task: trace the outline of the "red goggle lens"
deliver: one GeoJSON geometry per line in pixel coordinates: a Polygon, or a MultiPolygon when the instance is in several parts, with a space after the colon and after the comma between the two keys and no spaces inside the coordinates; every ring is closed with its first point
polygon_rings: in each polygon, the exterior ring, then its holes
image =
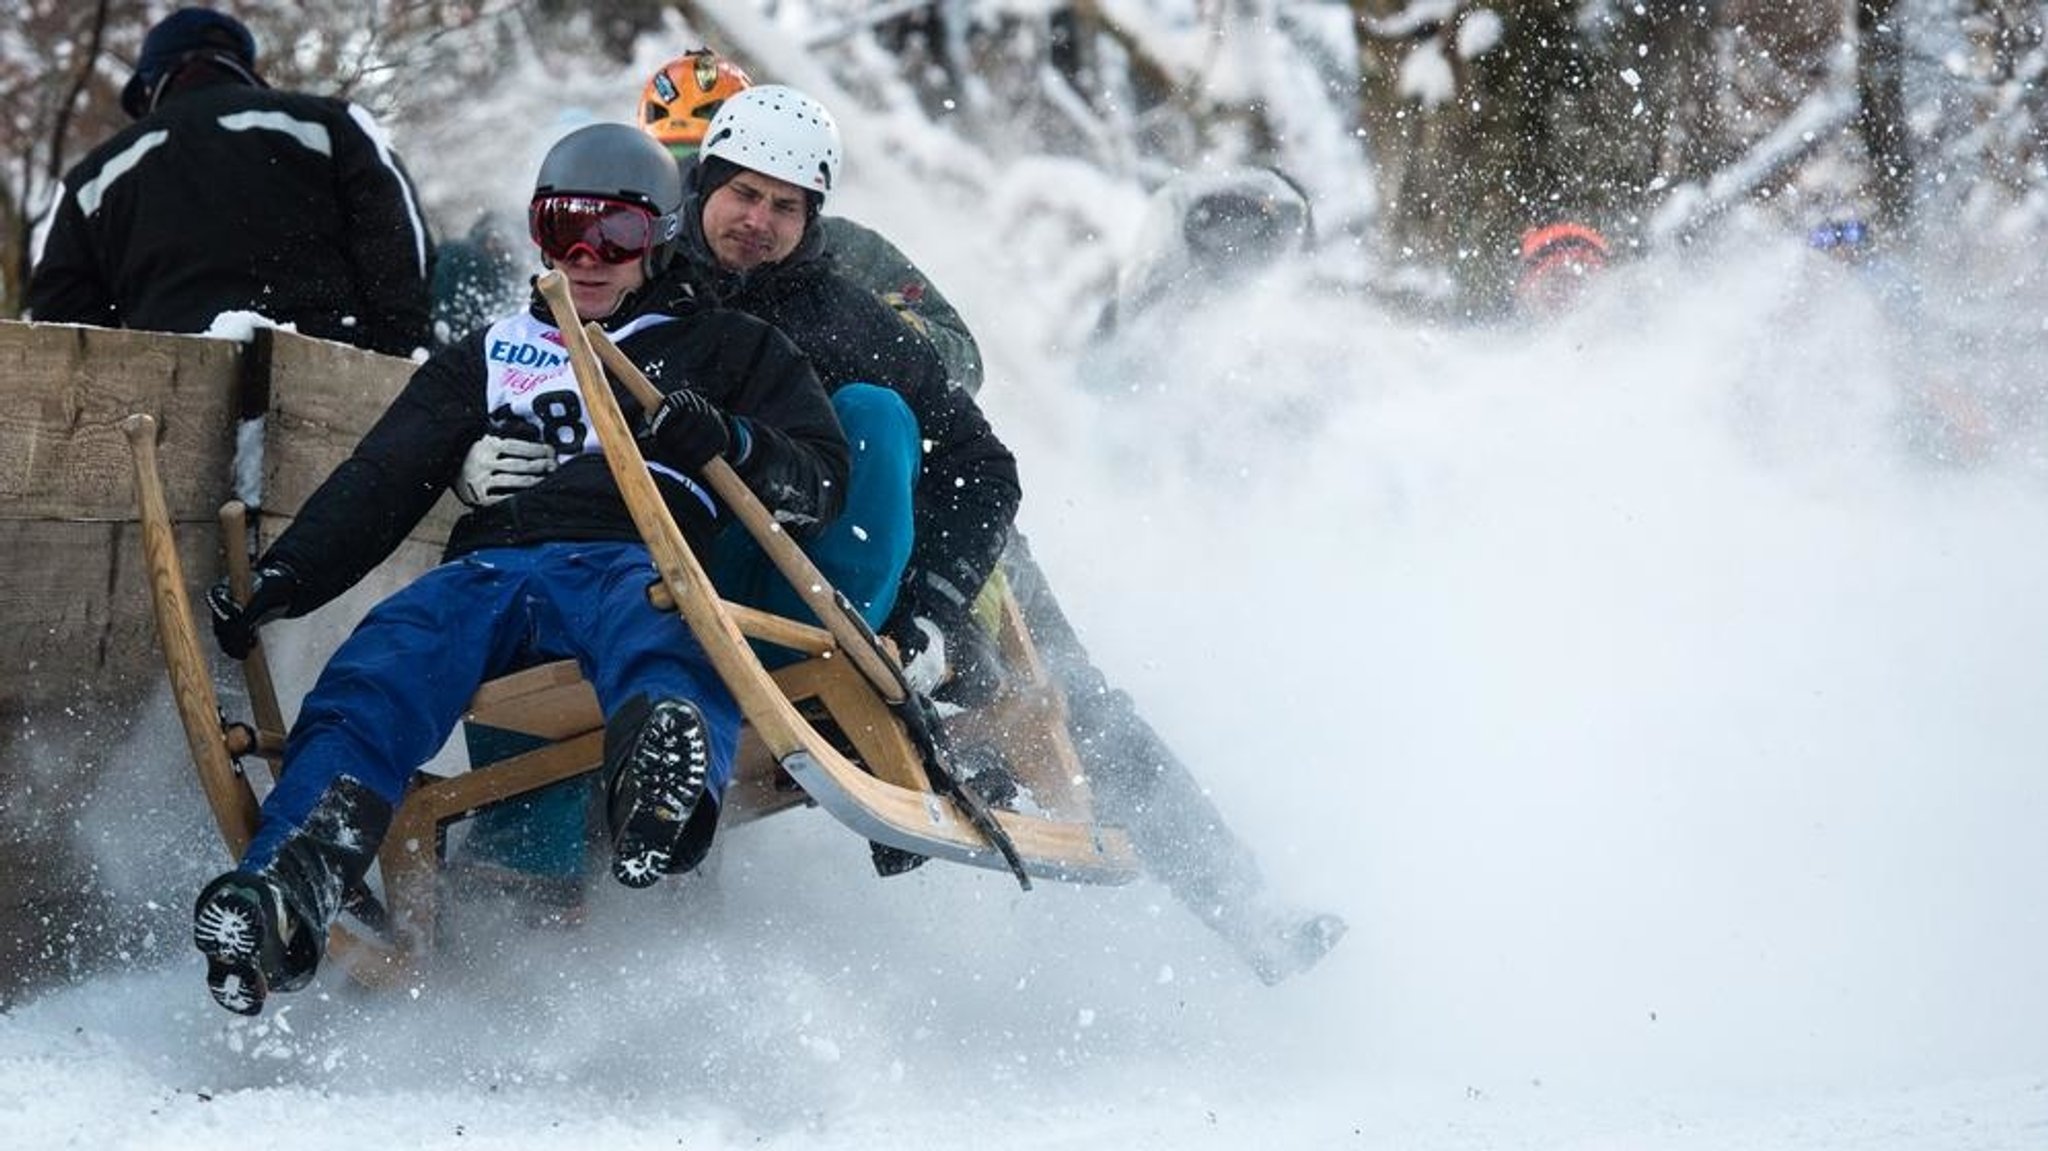
{"type": "Polygon", "coordinates": [[[549,196],[533,200],[529,213],[531,237],[545,255],[556,261],[568,261],[582,248],[606,264],[620,264],[642,258],[654,244],[654,214],[643,206],[622,201],[586,196],[549,196]]]}

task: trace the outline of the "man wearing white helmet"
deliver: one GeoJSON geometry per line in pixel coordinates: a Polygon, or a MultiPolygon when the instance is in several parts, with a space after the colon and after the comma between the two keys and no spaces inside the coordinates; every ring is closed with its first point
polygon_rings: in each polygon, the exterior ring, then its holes
{"type": "MultiPolygon", "coordinates": [[[[841,177],[842,155],[837,125],[822,104],[787,86],[760,84],[727,99],[712,120],[694,171],[694,194],[684,207],[681,252],[674,273],[680,288],[766,320],[787,334],[817,368],[856,452],[845,512],[810,548],[817,564],[875,625],[898,642],[919,685],[966,705],[992,694],[995,662],[968,610],[975,594],[995,568],[1021,497],[1015,462],[967,391],[951,386],[935,349],[885,304],[841,274],[825,255],[821,208],[841,177]]],[[[722,554],[716,572],[728,593],[792,614],[805,614],[800,602],[773,571],[739,547],[722,554]]]]}
{"type": "MultiPolygon", "coordinates": [[[[1273,983],[1313,966],[1347,931],[1342,918],[1288,905],[1269,892],[1251,851],[1236,838],[1193,774],[1088,657],[1019,538],[1005,562],[1033,630],[1051,642],[1051,666],[1070,696],[1075,739],[1107,818],[1126,825],[1149,871],[1234,948],[1262,980],[1273,983]]],[[[841,359],[888,342],[877,320],[863,330],[854,310],[821,282],[805,288],[804,268],[819,240],[815,219],[838,173],[837,140],[826,111],[797,92],[756,89],[729,100],[714,119],[697,171],[698,213],[685,209],[684,267],[711,268],[709,283],[718,300],[771,321],[812,358],[829,391],[864,365],[841,359]],[[757,108],[741,103],[759,92],[757,108]]],[[[917,525],[904,591],[911,604],[932,609],[942,653],[951,654],[982,635],[963,609],[990,572],[980,561],[1001,556],[1014,510],[998,519],[970,500],[950,505],[956,487],[937,462],[947,452],[972,456],[977,439],[938,432],[912,395],[913,409],[934,448],[917,491],[917,525]]],[[[841,390],[833,398],[856,454],[844,523],[862,506],[861,428],[840,403],[841,390]]],[[[1306,228],[1306,213],[1275,226],[1277,246],[1295,243],[1306,228]]],[[[903,641],[906,612],[899,607],[886,630],[903,641]]],[[[914,606],[910,615],[920,628],[929,625],[914,606]]],[[[1014,480],[1014,463],[1004,453],[1005,474],[1014,480]]],[[[920,651],[914,635],[905,650],[920,651]]]]}
{"type": "MultiPolygon", "coordinates": [[[[838,272],[891,306],[900,318],[932,342],[954,385],[978,394],[985,374],[979,346],[964,320],[933,281],[888,239],[858,223],[838,215],[823,215],[824,245],[838,272]]],[[[639,126],[674,155],[687,178],[694,168],[712,120],[725,101],[755,84],[742,67],[708,48],[696,48],[665,63],[645,84],[639,103],[639,126]]]]}
{"type": "MultiPolygon", "coordinates": [[[[699,286],[723,303],[772,322],[811,358],[833,399],[855,453],[845,514],[820,539],[826,544],[862,523],[863,509],[889,506],[887,494],[863,490],[864,439],[877,433],[842,401],[849,393],[880,390],[843,384],[896,360],[903,333],[866,294],[827,272],[815,255],[822,242],[816,218],[840,173],[838,139],[826,110],[793,89],[753,88],[725,102],[705,139],[696,176],[697,211],[685,206],[682,269],[700,272],[699,286]]],[[[1250,850],[1239,842],[1186,766],[1090,661],[1019,538],[1006,563],[1033,631],[1053,642],[1051,666],[1070,696],[1074,737],[1106,817],[1127,827],[1149,871],[1236,950],[1263,981],[1276,982],[1313,966],[1346,933],[1343,919],[1287,905],[1269,893],[1250,850]]],[[[938,654],[954,678],[937,689],[940,697],[970,681],[959,699],[975,700],[992,676],[972,673],[957,654],[986,642],[966,609],[1010,541],[1015,503],[1000,500],[1016,490],[1016,466],[965,393],[928,378],[921,387],[904,395],[931,450],[915,488],[916,525],[900,603],[884,628],[913,656],[938,654]]],[[[899,388],[901,378],[884,368],[878,379],[899,388]]]]}

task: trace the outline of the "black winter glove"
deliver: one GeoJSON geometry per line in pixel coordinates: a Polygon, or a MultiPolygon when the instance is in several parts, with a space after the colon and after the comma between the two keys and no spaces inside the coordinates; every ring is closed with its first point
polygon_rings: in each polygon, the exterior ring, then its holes
{"type": "Polygon", "coordinates": [[[658,446],[664,461],[689,473],[695,473],[711,460],[724,453],[732,441],[727,417],[705,397],[691,389],[684,388],[666,393],[649,418],[646,435],[658,446]]]}
{"type": "Polygon", "coordinates": [[[912,572],[905,580],[899,598],[883,630],[899,647],[906,676],[914,689],[939,701],[968,709],[993,700],[1005,681],[1002,661],[993,641],[972,613],[972,603],[948,582],[929,573],[912,572]]]}
{"type": "Polygon", "coordinates": [[[217,644],[226,655],[237,660],[245,659],[256,644],[258,627],[288,612],[298,588],[298,580],[290,568],[281,563],[270,562],[262,565],[252,573],[250,597],[245,604],[236,602],[229,579],[224,577],[210,588],[207,598],[217,644]]]}

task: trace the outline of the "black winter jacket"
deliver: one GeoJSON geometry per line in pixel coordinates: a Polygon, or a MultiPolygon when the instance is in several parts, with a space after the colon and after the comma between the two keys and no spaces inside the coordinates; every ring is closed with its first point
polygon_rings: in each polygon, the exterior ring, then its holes
{"type": "MultiPolygon", "coordinates": [[[[544,303],[536,298],[528,315],[508,317],[436,353],[419,368],[354,451],[309,498],[263,560],[288,565],[300,583],[290,614],[305,614],[341,594],[389,556],[458,478],[467,450],[493,426],[486,399],[492,381],[531,363],[559,374],[529,398],[544,422],[538,437],[557,445],[559,465],[538,484],[463,516],[451,531],[446,560],[480,549],[561,540],[636,540],[640,539],[582,414],[580,397],[544,303]]],[[[828,399],[808,363],[781,334],[743,313],[716,309],[649,309],[644,292],[603,324],[624,351],[662,392],[692,386],[742,427],[747,450],[734,469],[780,520],[800,532],[838,514],[850,453],[828,399]]],[[[717,525],[704,491],[678,478],[652,440],[639,440],[666,503],[692,548],[702,554],[717,525]]],[[[638,425],[639,405],[615,387],[628,422],[638,425]]]]}
{"type": "Polygon", "coordinates": [[[173,332],[205,332],[223,311],[251,311],[310,334],[400,356],[427,345],[432,246],[409,179],[367,112],[344,101],[223,82],[167,94],[155,111],[96,148],[68,173],[45,246],[31,278],[25,306],[32,319],[173,332]]]}
{"type": "Polygon", "coordinates": [[[681,292],[694,291],[774,324],[810,359],[829,393],[856,381],[887,386],[902,396],[918,423],[926,451],[916,492],[913,548],[904,582],[904,608],[915,611],[926,575],[937,575],[970,600],[995,569],[1022,498],[1015,457],[996,435],[969,391],[950,386],[946,370],[932,345],[901,320],[890,307],[837,272],[824,250],[823,231],[814,221],[794,253],[783,261],[741,275],[720,270],[701,229],[701,201],[693,195],[683,208],[682,254],[669,276],[681,292]]]}

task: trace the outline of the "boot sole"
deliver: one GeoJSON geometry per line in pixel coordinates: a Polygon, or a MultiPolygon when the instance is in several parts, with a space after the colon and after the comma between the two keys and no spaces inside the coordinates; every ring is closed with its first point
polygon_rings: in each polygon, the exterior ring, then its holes
{"type": "Polygon", "coordinates": [[[194,913],[194,943],[207,959],[207,985],[211,996],[222,1007],[240,1015],[253,1016],[260,1014],[269,989],[260,961],[264,938],[271,929],[262,912],[260,895],[242,886],[225,885],[209,895],[194,913]]]}
{"type": "Polygon", "coordinates": [[[700,714],[686,702],[668,701],[653,706],[614,784],[614,805],[620,793],[629,794],[628,805],[618,821],[614,839],[613,876],[619,883],[632,888],[645,888],[669,873],[686,824],[704,794],[710,751],[700,714]]]}

